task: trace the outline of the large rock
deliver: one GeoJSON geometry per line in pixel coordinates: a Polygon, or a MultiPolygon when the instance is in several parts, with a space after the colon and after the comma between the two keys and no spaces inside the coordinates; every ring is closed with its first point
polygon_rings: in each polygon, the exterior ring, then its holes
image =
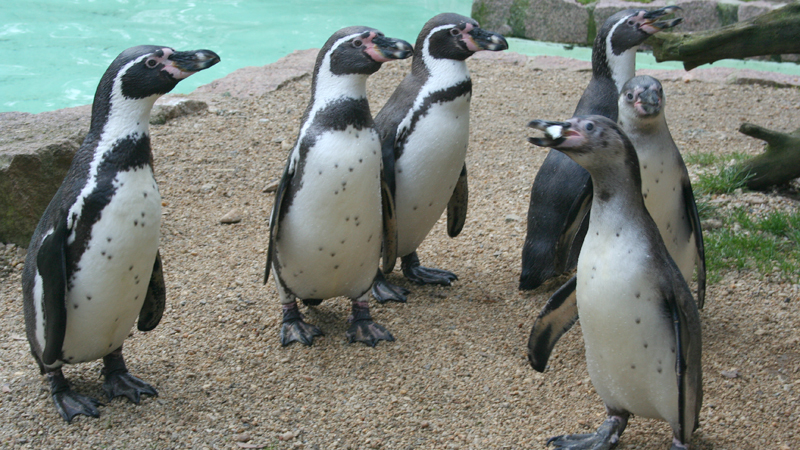
{"type": "Polygon", "coordinates": [[[509,24],[512,20],[511,12],[512,0],[474,0],[472,7],[471,17],[479,22],[480,26],[485,29],[502,34],[507,37],[524,37],[524,26],[518,26],[516,32],[509,24]]]}
{"type": "Polygon", "coordinates": [[[60,185],[71,163],[73,156],[80,146],[89,127],[91,107],[87,105],[38,114],[31,114],[18,112],[0,113],[0,241],[26,247],[41,215],[60,185]]]}
{"type": "MultiPolygon", "coordinates": [[[[0,113],[0,243],[13,243],[21,247],[27,247],[31,236],[42,214],[65,177],[75,153],[80,147],[89,129],[91,114],[91,105],[36,114],[17,112],[0,113]]],[[[153,108],[151,123],[160,124],[177,117],[196,113],[208,108],[207,103],[179,95],[169,95],[160,99],[153,108]]]]}
{"type": "Polygon", "coordinates": [[[587,44],[590,15],[588,10],[574,0],[474,0],[472,14],[482,27],[509,36],[544,41],[587,44]]]}
{"type": "Polygon", "coordinates": [[[708,30],[740,21],[781,6],[783,0],[777,0],[746,2],[735,0],[656,0],[650,3],[616,0],[601,0],[584,5],[571,0],[473,0],[472,17],[479,21],[482,27],[508,36],[538,40],[542,41],[591,45],[597,29],[601,27],[607,18],[620,10],[632,8],[656,9],[669,5],[677,5],[684,9],[676,15],[685,19],[675,30],[685,32],[708,30]]]}

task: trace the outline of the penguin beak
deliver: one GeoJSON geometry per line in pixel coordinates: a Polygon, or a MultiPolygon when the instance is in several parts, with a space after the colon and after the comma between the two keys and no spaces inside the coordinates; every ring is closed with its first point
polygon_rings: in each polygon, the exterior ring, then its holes
{"type": "Polygon", "coordinates": [[[401,39],[389,38],[382,35],[373,34],[375,35],[365,40],[366,52],[375,62],[386,62],[392,60],[397,60],[409,58],[413,53],[413,47],[407,42],[401,39]]]}
{"type": "Polygon", "coordinates": [[[682,8],[675,6],[668,6],[666,7],[646,12],[643,14],[643,21],[640,25],[641,30],[651,35],[663,30],[674,27],[682,22],[683,18],[676,18],[668,20],[656,20],[664,16],[674,13],[682,8]]]}
{"type": "Polygon", "coordinates": [[[545,137],[528,137],[528,142],[540,147],[556,147],[563,143],[570,136],[576,133],[570,130],[571,124],[567,122],[557,122],[541,120],[534,120],[528,123],[528,127],[540,130],[545,132],[545,137]]]}
{"type": "Polygon", "coordinates": [[[656,91],[648,89],[640,93],[638,98],[634,105],[635,109],[640,112],[643,116],[653,116],[658,114],[661,108],[661,99],[656,91]]]}
{"type": "Polygon", "coordinates": [[[508,44],[505,38],[500,34],[487,31],[479,27],[475,27],[473,28],[471,24],[467,24],[467,27],[462,35],[462,38],[466,44],[469,50],[475,52],[483,50],[495,51],[499,51],[508,49],[508,44]]]}
{"type": "Polygon", "coordinates": [[[196,50],[192,51],[175,52],[169,55],[165,64],[165,70],[177,80],[181,80],[195,73],[208,68],[214,65],[220,61],[220,57],[215,52],[208,50],[196,50]]]}

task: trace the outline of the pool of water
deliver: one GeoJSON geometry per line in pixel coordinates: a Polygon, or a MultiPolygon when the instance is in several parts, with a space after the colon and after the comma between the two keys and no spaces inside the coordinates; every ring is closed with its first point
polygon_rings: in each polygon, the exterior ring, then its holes
{"type": "Polygon", "coordinates": [[[91,103],[98,81],[112,60],[125,48],[142,44],[166,45],[181,50],[208,48],[218,53],[222,60],[219,64],[180,83],[174,92],[186,93],[242,67],[268,64],[297,49],[319,48],[335,30],[352,25],[366,25],[380,29],[388,36],[402,38],[413,44],[422,25],[439,12],[454,12],[469,16],[472,0],[405,0],[401,1],[305,0],[1,0],[0,8],[0,111],[24,111],[33,113],[91,103]]]}
{"type": "MultiPolygon", "coordinates": [[[[469,16],[473,0],[405,0],[401,1],[301,0],[1,0],[0,10],[0,111],[22,111],[34,113],[91,103],[98,81],[109,64],[123,49],[140,44],[166,45],[181,50],[208,48],[218,53],[222,60],[219,64],[180,83],[174,92],[186,93],[242,67],[268,64],[295,50],[321,47],[334,31],[349,25],[368,25],[379,29],[389,36],[402,38],[413,44],[422,25],[431,17],[441,12],[454,12],[469,16]]],[[[591,60],[591,49],[509,38],[510,50],[530,55],[555,55],[591,60]]],[[[714,65],[776,71],[800,75],[800,65],[761,62],[722,61],[714,65]]],[[[637,67],[682,68],[679,62],[656,63],[652,55],[642,54],[637,59],[637,67]]]]}

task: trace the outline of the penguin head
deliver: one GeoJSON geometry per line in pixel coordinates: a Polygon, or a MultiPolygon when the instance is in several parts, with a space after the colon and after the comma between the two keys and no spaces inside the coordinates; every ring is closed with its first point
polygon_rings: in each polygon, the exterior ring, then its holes
{"type": "Polygon", "coordinates": [[[663,8],[650,11],[642,9],[629,9],[617,12],[606,20],[597,35],[596,40],[607,41],[606,52],[617,56],[641,44],[650,36],[662,30],[673,27],[681,23],[682,18],[676,18],[665,20],[658,19],[682,9],[677,6],[668,6],[663,8]]]}
{"type": "Polygon", "coordinates": [[[619,100],[620,121],[646,121],[650,121],[659,117],[664,108],[664,97],[663,88],[660,82],[656,79],[650,76],[636,76],[628,81],[623,85],[619,100]]]}
{"type": "Polygon", "coordinates": [[[334,75],[346,75],[353,74],[370,75],[380,69],[382,63],[393,60],[409,58],[414,50],[409,43],[403,40],[385,37],[383,33],[375,29],[362,26],[354,26],[341,29],[331,36],[321,50],[318,55],[315,73],[319,71],[327,56],[329,56],[329,70],[334,75]]]}
{"type": "Polygon", "coordinates": [[[101,88],[104,82],[109,84],[120,83],[118,89],[125,98],[134,100],[167,93],[175,87],[178,82],[197,72],[212,66],[220,61],[219,55],[209,50],[201,50],[178,52],[171,48],[160,46],[143,45],[130,48],[122,52],[110,65],[101,82],[101,88]]]}
{"type": "Polygon", "coordinates": [[[533,120],[527,126],[546,132],[544,137],[529,137],[528,141],[536,146],[553,148],[562,152],[593,174],[606,167],[622,164],[633,167],[638,171],[638,161],[633,145],[625,134],[614,121],[599,115],[576,116],[564,122],[557,122],[541,120],[533,120]]]}
{"type": "Polygon", "coordinates": [[[139,110],[146,111],[149,115],[150,108],[158,97],[172,90],[179,81],[199,71],[210,67],[220,61],[219,55],[209,50],[200,50],[180,52],[168,47],[144,45],[130,48],[120,53],[110,65],[101,79],[94,98],[92,113],[91,135],[97,135],[104,126],[112,109],[112,104],[129,111],[139,110]],[[132,105],[135,103],[141,105],[130,108],[123,108],[122,104],[132,105]]]}
{"type": "Polygon", "coordinates": [[[465,60],[476,52],[484,50],[497,51],[508,49],[508,43],[502,35],[481,29],[477,21],[470,18],[453,13],[443,13],[434,17],[427,22],[418,36],[415,49],[417,53],[427,54],[436,59],[465,60]]]}

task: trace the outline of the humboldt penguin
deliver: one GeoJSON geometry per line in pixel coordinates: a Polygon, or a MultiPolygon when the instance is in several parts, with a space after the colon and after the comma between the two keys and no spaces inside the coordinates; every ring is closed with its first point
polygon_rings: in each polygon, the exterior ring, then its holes
{"type": "Polygon", "coordinates": [[[218,62],[220,57],[208,50],[179,52],[167,47],[146,45],[126,49],[113,61],[101,79],[94,98],[90,129],[62,184],[49,204],[31,238],[22,278],[24,311],[27,335],[34,358],[49,381],[52,398],[59,413],[69,423],[76,414],[99,417],[98,400],[73,392],[62,371],[62,365],[103,359],[104,390],[109,399],[121,395],[138,404],[142,394],[157,396],[154,387],[128,373],[122,354],[122,345],[137,318],[139,330],[149,331],[159,323],[165,307],[165,289],[158,246],[161,215],[161,199],[154,176],[149,131],[150,111],[157,98],[173,89],[179,81],[218,62]]]}
{"type": "Polygon", "coordinates": [[[384,260],[395,261],[396,235],[392,196],[383,179],[380,140],[371,115],[366,95],[366,83],[368,76],[378,71],[382,63],[411,56],[412,48],[408,42],[386,37],[376,29],[358,26],[341,29],[332,35],[318,54],[312,80],[312,97],[304,114],[297,142],[290,154],[277,191],[270,222],[269,245],[264,283],[272,270],[283,308],[283,320],[280,336],[282,346],[297,341],[311,346],[315,337],[324,334],[318,327],[305,322],[296,302],[298,298],[308,305],[318,305],[325,298],[345,296],[352,300],[351,326],[345,334],[350,342],[358,341],[374,347],[381,340],[394,341],[390,332],[372,320],[368,303],[370,287],[384,246],[384,260]]]}
{"type": "MultiPolygon", "coordinates": [[[[450,237],[457,237],[466,221],[468,197],[466,158],[469,136],[469,114],[472,85],[466,59],[481,50],[499,51],[509,48],[504,36],[481,29],[475,20],[453,13],[442,13],[429,20],[419,34],[415,46],[411,72],[407,75],[375,118],[383,145],[383,158],[387,181],[395,199],[397,218],[397,255],[401,257],[401,267],[405,278],[419,284],[436,284],[448,286],[458,278],[454,273],[440,269],[420,266],[417,249],[446,208],[447,212],[447,232],[450,237]]],[[[389,283],[378,270],[373,287],[373,295],[379,302],[394,301],[405,302],[409,290],[389,283]]],[[[390,273],[393,263],[384,266],[384,272],[390,273]]]]}
{"type": "Polygon", "coordinates": [[[667,248],[687,282],[691,283],[696,265],[698,283],[697,302],[699,309],[703,308],[705,296],[706,278],[704,249],[701,225],[688,172],[680,153],[670,133],[665,116],[665,99],[661,82],[649,76],[637,76],[627,81],[622,88],[619,98],[619,113],[618,124],[634,145],[640,165],[644,203],[656,223],[667,248]]]}
{"type": "MultiPolygon", "coordinates": [[[[588,213],[591,205],[592,185],[588,173],[566,156],[556,151],[550,151],[534,179],[527,218],[527,232],[522,251],[522,267],[519,286],[520,290],[533,290],[547,280],[574,269],[588,222],[588,213]]],[[[636,50],[649,36],[680,23],[683,19],[657,20],[680,9],[676,6],[669,6],[651,11],[640,9],[627,9],[610,16],[599,30],[594,42],[592,56],[592,77],[577,106],[574,115],[599,114],[616,121],[618,113],[617,101],[622,85],[634,76],[636,50]]]]}
{"type": "MultiPolygon", "coordinates": [[[[587,234],[579,255],[574,287],[584,340],[587,366],[593,385],[605,404],[607,418],[596,433],[556,436],[547,442],[558,448],[579,449],[609,449],[617,445],[631,414],[667,421],[673,430],[672,450],[686,449],[692,433],[698,425],[698,417],[702,402],[701,329],[698,308],[683,276],[668,252],[657,226],[644,205],[639,164],[633,144],[614,121],[599,115],[574,117],[566,122],[532,121],[530,127],[545,131],[545,137],[528,139],[531,143],[563,152],[591,173],[594,193],[587,234]]],[[[535,352],[537,348],[529,348],[529,357],[536,370],[535,352]]]]}

